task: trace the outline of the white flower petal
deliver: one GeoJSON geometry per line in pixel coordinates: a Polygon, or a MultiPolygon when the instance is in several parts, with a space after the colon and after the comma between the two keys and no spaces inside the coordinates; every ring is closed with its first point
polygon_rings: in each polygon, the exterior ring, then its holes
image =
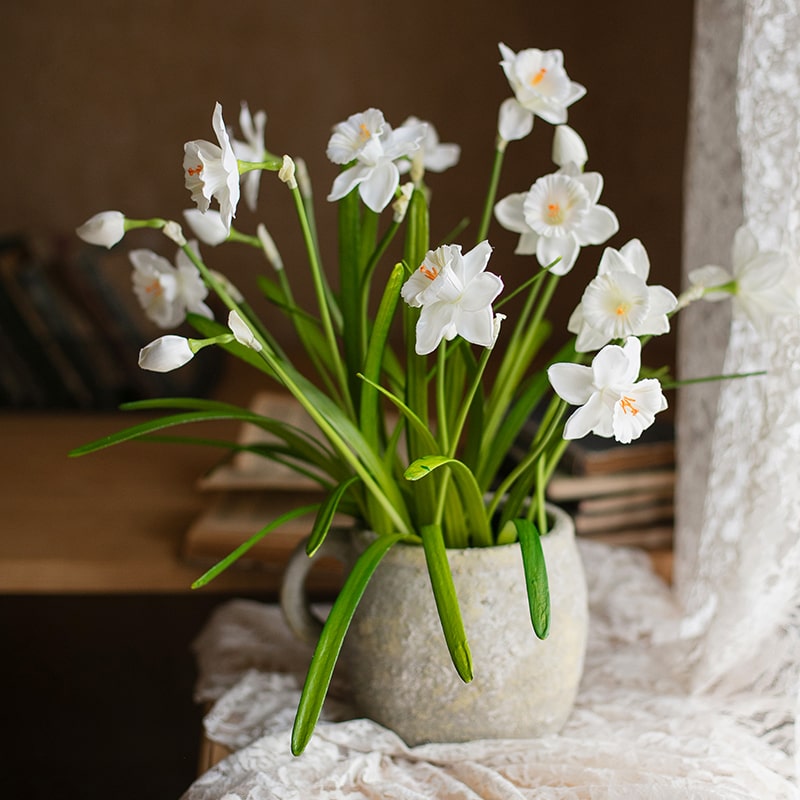
{"type": "Polygon", "coordinates": [[[537,259],[542,267],[547,267],[557,259],[561,259],[549,269],[552,274],[562,276],[567,274],[573,267],[577,259],[580,249],[577,240],[573,235],[559,237],[539,237],[536,248],[537,259]]]}
{"type": "Polygon", "coordinates": [[[566,421],[563,435],[565,439],[571,440],[582,438],[592,432],[598,435],[606,437],[610,436],[609,423],[607,410],[600,393],[596,392],[592,394],[586,403],[574,411],[566,421]]]}
{"type": "Polygon", "coordinates": [[[572,163],[582,170],[588,159],[588,153],[584,141],[574,129],[564,123],[555,127],[552,151],[552,161],[560,167],[572,163]]]}
{"type": "Polygon", "coordinates": [[[151,371],[160,372],[168,372],[183,366],[193,358],[194,354],[186,338],[173,335],[166,335],[159,338],[142,348],[139,355],[138,363],[141,368],[151,371]]]}
{"type": "Polygon", "coordinates": [[[619,230],[619,223],[617,217],[611,210],[604,206],[595,205],[588,210],[575,233],[581,245],[596,245],[604,243],[619,230]]]}
{"type": "Polygon", "coordinates": [[[588,401],[593,391],[593,373],[591,367],[567,362],[551,364],[547,371],[548,378],[555,392],[570,405],[582,405],[588,401]]]}
{"type": "Polygon", "coordinates": [[[368,177],[359,184],[359,194],[368,208],[377,213],[386,208],[393,199],[400,182],[400,175],[397,166],[391,161],[383,158],[371,171],[368,177]]]}
{"type": "Polygon", "coordinates": [[[501,138],[507,141],[514,141],[519,140],[531,133],[534,123],[534,114],[529,110],[525,108],[514,98],[509,98],[501,104],[498,115],[498,132],[501,138]]]}
{"type": "Polygon", "coordinates": [[[197,208],[183,210],[183,215],[187,223],[195,235],[203,242],[211,246],[219,245],[229,237],[229,231],[225,226],[220,214],[214,210],[209,210],[204,213],[197,208]]]}
{"type": "Polygon", "coordinates": [[[495,204],[494,209],[494,213],[495,217],[502,227],[513,232],[524,234],[533,232],[533,229],[529,226],[525,220],[524,211],[524,204],[527,192],[510,194],[495,204]]]}

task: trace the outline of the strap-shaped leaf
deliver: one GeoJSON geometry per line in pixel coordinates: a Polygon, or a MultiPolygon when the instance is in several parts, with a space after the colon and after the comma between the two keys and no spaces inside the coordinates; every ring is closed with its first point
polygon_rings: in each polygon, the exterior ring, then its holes
{"type": "Polygon", "coordinates": [[[440,526],[431,524],[422,527],[421,534],[426,561],[439,617],[452,662],[458,674],[465,683],[469,683],[474,677],[471,655],[461,614],[440,526]]]}
{"type": "Polygon", "coordinates": [[[539,533],[536,527],[531,521],[524,519],[514,519],[513,523],[516,527],[522,555],[531,622],[538,639],[544,639],[549,635],[550,621],[550,597],[547,571],[539,533]]]}
{"type": "Polygon", "coordinates": [[[344,638],[359,602],[370,579],[384,556],[394,544],[409,537],[399,534],[379,537],[359,556],[333,605],[317,644],[309,669],[298,706],[291,738],[291,749],[294,756],[302,753],[313,735],[341,648],[344,638]]]}
{"type": "Polygon", "coordinates": [[[488,521],[482,493],[470,469],[462,462],[457,459],[440,455],[429,455],[417,459],[405,470],[404,477],[409,480],[415,481],[425,477],[440,467],[447,465],[451,470],[464,506],[465,517],[470,521],[473,537],[473,543],[478,546],[489,546],[493,543],[491,531],[488,521]]]}
{"type": "Polygon", "coordinates": [[[352,477],[336,486],[324,501],[318,511],[306,545],[306,552],[310,558],[315,554],[324,541],[330,528],[335,514],[343,497],[350,487],[359,480],[357,476],[352,477]]]}
{"type": "Polygon", "coordinates": [[[191,588],[196,589],[203,587],[234,563],[267,534],[289,521],[300,516],[312,513],[317,510],[318,504],[313,504],[294,509],[280,516],[252,535],[249,539],[212,567],[198,579],[192,583],[191,588]]]}

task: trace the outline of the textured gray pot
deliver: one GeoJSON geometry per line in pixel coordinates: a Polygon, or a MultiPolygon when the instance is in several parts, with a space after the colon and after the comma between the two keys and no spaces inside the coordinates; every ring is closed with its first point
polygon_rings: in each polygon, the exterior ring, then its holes
{"type": "Polygon", "coordinates": [[[408,743],[465,741],[486,738],[530,738],[560,731],[572,710],[583,668],[588,622],[586,583],[570,517],[556,508],[554,529],[542,540],[551,593],[551,624],[548,639],[537,640],[530,621],[519,545],[447,551],[472,656],[475,676],[472,682],[464,685],[452,666],[439,621],[421,547],[397,546],[388,553],[365,591],[345,641],[344,656],[358,709],[366,716],[397,732],[408,743]]]}
{"type": "MultiPolygon", "coordinates": [[[[484,738],[530,738],[560,731],[572,710],[583,668],[588,622],[586,583],[570,517],[555,507],[550,509],[555,526],[542,540],[551,593],[551,624],[548,639],[537,640],[530,621],[519,545],[447,551],[473,660],[474,680],[465,685],[454,671],[445,643],[421,547],[400,544],[389,551],[369,583],[348,632],[342,654],[359,712],[398,733],[409,744],[468,741],[484,738]]],[[[295,628],[302,627],[295,601],[295,628]]]]}

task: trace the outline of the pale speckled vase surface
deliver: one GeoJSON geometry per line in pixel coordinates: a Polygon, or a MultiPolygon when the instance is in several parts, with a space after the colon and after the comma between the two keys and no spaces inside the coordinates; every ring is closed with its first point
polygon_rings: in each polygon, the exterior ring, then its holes
{"type": "Polygon", "coordinates": [[[364,715],[397,732],[408,743],[469,741],[484,738],[530,738],[560,731],[573,706],[583,668],[588,622],[586,582],[571,519],[560,509],[551,509],[555,522],[553,529],[542,541],[551,592],[551,624],[548,639],[537,640],[530,621],[519,545],[447,551],[474,663],[474,680],[464,685],[451,664],[437,613],[421,547],[399,545],[388,553],[368,585],[345,640],[343,655],[358,708],[364,715]]]}

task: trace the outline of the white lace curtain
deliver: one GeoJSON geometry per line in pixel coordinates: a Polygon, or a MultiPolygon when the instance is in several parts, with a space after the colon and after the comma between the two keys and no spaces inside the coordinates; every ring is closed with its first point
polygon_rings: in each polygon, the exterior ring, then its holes
{"type": "MultiPolygon", "coordinates": [[[[800,319],[776,321],[767,338],[759,337],[747,323],[729,319],[717,316],[718,306],[705,306],[684,318],[678,356],[686,378],[705,373],[710,348],[714,368],[723,374],[768,369],[767,376],[686,391],[680,398],[678,425],[680,470],[678,494],[679,518],[676,572],[677,589],[685,611],[684,633],[697,636],[693,677],[695,688],[725,693],[750,688],[761,692],[772,727],[768,734],[783,751],[798,753],[795,736],[800,656],[800,319]]],[[[733,231],[744,220],[765,249],[788,249],[795,254],[795,289],[800,286],[800,0],[699,0],[697,11],[692,105],[687,167],[684,266],[687,271],[707,263],[728,264],[733,231]]]]}

